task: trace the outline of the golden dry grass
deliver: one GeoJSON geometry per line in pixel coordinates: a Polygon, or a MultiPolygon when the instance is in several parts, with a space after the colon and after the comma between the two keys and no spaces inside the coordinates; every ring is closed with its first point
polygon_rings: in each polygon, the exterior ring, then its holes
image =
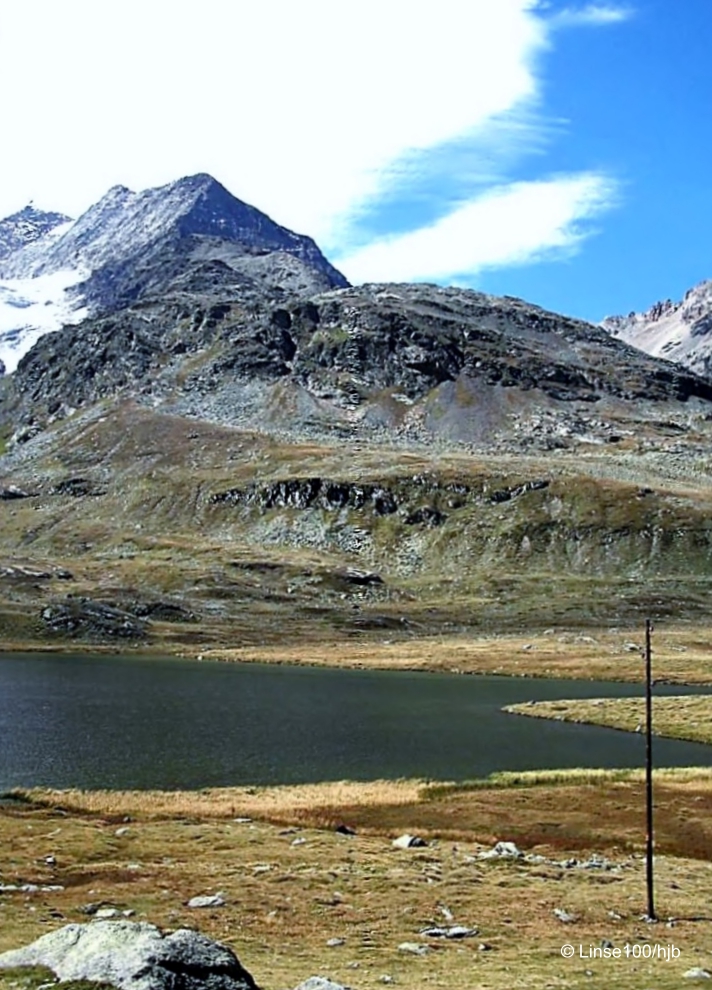
{"type": "Polygon", "coordinates": [[[42,788],[22,790],[14,792],[33,802],[54,805],[60,803],[65,808],[76,811],[113,815],[138,814],[151,817],[197,816],[218,818],[256,815],[265,818],[294,815],[306,811],[312,814],[315,809],[392,805],[411,805],[418,802],[427,787],[426,782],[415,780],[389,781],[384,780],[359,783],[350,781],[328,782],[278,787],[263,786],[211,788],[192,791],[53,790],[42,788]]]}
{"type": "MultiPolygon", "coordinates": [[[[147,656],[172,654],[189,659],[201,658],[229,662],[248,662],[372,669],[382,669],[595,680],[640,683],[643,677],[642,646],[643,630],[557,628],[532,634],[423,636],[395,633],[336,639],[326,637],[302,643],[299,629],[292,639],[283,634],[278,643],[266,642],[262,645],[226,648],[199,639],[190,650],[173,627],[174,641],[169,634],[160,642],[131,648],[123,644],[100,644],[78,641],[71,644],[71,653],[140,653],[147,656]]],[[[671,684],[712,684],[712,645],[705,625],[665,626],[654,637],[654,667],[657,678],[671,684]]],[[[2,652],[67,652],[67,642],[16,641],[6,638],[2,642],[2,652]]],[[[223,632],[223,639],[235,638],[227,627],[223,632]]]]}
{"type": "MultiPolygon", "coordinates": [[[[66,811],[105,815],[139,815],[146,818],[173,818],[180,817],[227,818],[255,816],[265,820],[287,821],[293,818],[317,824],[332,812],[343,815],[343,808],[358,815],[363,810],[401,807],[411,809],[477,791],[492,791],[550,787],[611,787],[622,783],[637,785],[644,780],[642,769],[607,769],[575,768],[566,770],[501,771],[484,778],[463,782],[430,782],[416,779],[386,780],[367,782],[341,781],[275,786],[226,787],[168,791],[152,790],[136,791],[30,788],[17,788],[10,793],[19,800],[39,807],[62,808],[66,811]]],[[[677,767],[655,770],[655,781],[671,789],[694,787],[696,792],[712,791],[712,768],[677,767]]]]}
{"type": "MultiPolygon", "coordinates": [[[[475,635],[417,637],[395,641],[355,642],[351,640],[297,644],[288,642],[256,648],[208,649],[202,654],[207,658],[229,661],[289,663],[364,668],[379,668],[542,677],[640,682],[643,676],[642,649],[643,630],[557,628],[528,635],[475,635]]],[[[667,626],[654,637],[655,669],[667,683],[712,683],[712,643],[707,634],[707,627],[667,626]]]]}
{"type": "MultiPolygon", "coordinates": [[[[629,731],[643,731],[645,723],[645,701],[641,698],[596,699],[543,702],[508,706],[506,710],[520,715],[598,725],[629,731]]],[[[655,698],[653,704],[653,734],[705,743],[712,743],[712,697],[667,696],[655,698]]]]}
{"type": "Polygon", "coordinates": [[[297,822],[289,829],[256,816],[252,822],[234,822],[222,795],[153,796],[124,794],[118,804],[110,795],[45,793],[46,806],[20,805],[0,809],[0,875],[5,883],[60,884],[64,891],[3,894],[0,950],[22,944],[66,922],[87,920],[79,909],[89,901],[136,912],[134,917],[172,928],[187,924],[230,944],[264,990],[292,987],[316,972],[359,990],[380,986],[383,974],[413,988],[441,986],[457,990],[568,987],[674,990],[691,966],[709,966],[712,830],[710,774],[658,780],[661,844],[670,846],[657,860],[659,914],[677,919],[673,928],[641,922],[645,904],[641,782],[600,777],[593,782],[570,774],[566,783],[528,780],[522,788],[503,778],[498,786],[438,793],[412,781],[381,791],[289,788],[259,795],[268,814],[281,818],[291,807],[297,822]],[[674,943],[682,951],[677,961],[561,959],[562,943],[596,947],[604,937],[617,946],[674,943]],[[498,838],[516,841],[522,850],[545,856],[544,862],[481,861],[476,855],[498,838]],[[459,942],[430,941],[419,933],[426,924],[445,924],[448,910],[456,923],[479,928],[479,936],[459,942]],[[357,829],[357,836],[344,836],[323,825],[325,803],[304,807],[307,796],[326,803],[340,793],[352,803],[331,809],[357,829]],[[570,856],[587,858],[593,850],[610,858],[616,870],[566,868],[559,863],[570,856]],[[200,912],[186,907],[191,895],[223,891],[227,906],[200,912]],[[422,849],[394,850],[389,839],[405,830],[427,836],[430,844],[422,849]],[[430,943],[428,955],[415,957],[397,950],[402,942],[430,943]],[[561,924],[552,912],[561,907],[575,915],[574,924],[561,924]],[[81,801],[103,811],[70,811],[81,801]],[[331,949],[325,943],[336,936],[345,944],[331,949]]]}

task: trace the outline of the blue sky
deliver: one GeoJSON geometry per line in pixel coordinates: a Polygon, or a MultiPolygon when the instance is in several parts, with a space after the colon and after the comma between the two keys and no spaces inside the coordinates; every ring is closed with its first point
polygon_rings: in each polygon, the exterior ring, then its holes
{"type": "MultiPolygon", "coordinates": [[[[625,21],[600,27],[563,30],[543,60],[543,105],[546,115],[569,122],[552,139],[545,156],[552,166],[566,171],[590,168],[604,171],[619,183],[616,205],[590,225],[594,231],[571,260],[489,272],[479,282],[484,291],[521,295],[551,307],[594,319],[603,314],[645,309],[658,298],[680,298],[689,287],[712,276],[712,66],[708,45],[712,34],[712,3],[704,0],[640,0],[625,21]]],[[[525,176],[544,163],[522,159],[516,166],[525,176]]]]}
{"type": "MultiPolygon", "coordinates": [[[[528,256],[524,263],[485,265],[474,273],[451,271],[452,280],[492,293],[517,295],[545,306],[597,321],[604,315],[648,308],[658,298],[678,298],[696,282],[712,277],[712,180],[709,162],[712,155],[712,66],[707,45],[712,33],[712,4],[705,0],[641,0],[637,5],[551,3],[540,15],[556,25],[532,69],[538,90],[513,117],[520,134],[510,135],[505,118],[498,129],[486,126],[480,140],[475,134],[431,153],[432,168],[426,165],[411,186],[404,181],[383,200],[369,203],[359,223],[364,235],[384,233],[390,225],[403,232],[420,216],[426,224],[448,209],[448,192],[455,198],[468,196],[467,165],[476,163],[480,149],[499,183],[533,182],[558,175],[589,173],[608,183],[599,205],[577,224],[583,240],[565,237],[561,247],[528,256]]],[[[469,178],[470,193],[477,189],[477,179],[469,178]]],[[[480,186],[483,196],[489,187],[486,178],[480,186]]]]}
{"type": "Polygon", "coordinates": [[[659,298],[679,298],[689,286],[712,275],[710,182],[712,63],[706,50],[712,33],[711,0],[442,0],[416,5],[408,0],[264,0],[259,4],[203,0],[199,9],[165,0],[96,4],[95,0],[37,0],[9,6],[0,23],[0,90],[4,95],[0,217],[34,200],[37,206],[78,215],[115,183],[141,189],[196,172],[210,172],[234,193],[293,229],[312,235],[352,281],[422,280],[468,285],[492,293],[517,295],[553,309],[595,320],[609,314],[647,308],[659,298]]]}

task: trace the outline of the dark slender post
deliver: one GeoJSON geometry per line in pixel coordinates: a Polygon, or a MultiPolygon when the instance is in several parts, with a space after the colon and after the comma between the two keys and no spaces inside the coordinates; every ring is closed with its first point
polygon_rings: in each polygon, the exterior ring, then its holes
{"type": "Polygon", "coordinates": [[[652,623],[650,619],[646,619],[645,650],[646,708],[646,871],[647,893],[647,916],[652,921],[656,920],[654,902],[653,825],[652,736],[652,676],[651,639],[652,623]]]}

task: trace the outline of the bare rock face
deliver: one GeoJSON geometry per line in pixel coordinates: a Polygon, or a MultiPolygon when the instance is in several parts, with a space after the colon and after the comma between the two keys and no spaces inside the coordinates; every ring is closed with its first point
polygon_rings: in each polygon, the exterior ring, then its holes
{"type": "Polygon", "coordinates": [[[144,622],[122,609],[83,597],[67,598],[62,601],[48,603],[42,609],[41,618],[46,628],[54,634],[69,636],[73,638],[102,638],[139,640],[145,636],[144,622]]]}
{"type": "Polygon", "coordinates": [[[167,934],[155,926],[145,922],[97,921],[86,924],[72,924],[43,936],[26,947],[0,954],[0,969],[30,966],[44,966],[52,970],[61,981],[86,980],[108,983],[122,990],[258,990],[256,983],[229,948],[195,931],[183,929],[167,934]]]}
{"type": "Polygon", "coordinates": [[[675,302],[669,299],[657,302],[647,312],[607,317],[601,324],[611,335],[655,357],[666,359],[680,364],[697,374],[709,376],[712,372],[712,280],[707,280],[688,290],[683,300],[675,302]]]}
{"type": "MultiPolygon", "coordinates": [[[[595,422],[591,429],[605,432],[608,410],[639,410],[651,404],[704,405],[712,401],[712,384],[671,363],[657,360],[614,338],[604,330],[508,297],[498,298],[462,289],[420,285],[370,285],[280,297],[251,275],[238,276],[235,268],[212,261],[178,274],[169,289],[112,314],[46,336],[20,361],[4,405],[18,441],[29,439],[46,424],[100,399],[131,396],[176,413],[245,427],[297,433],[341,429],[366,437],[398,432],[427,442],[434,437],[462,443],[515,434],[516,418],[545,415],[563,423],[575,418],[595,422]]],[[[257,260],[279,266],[280,253],[257,260]]]]}

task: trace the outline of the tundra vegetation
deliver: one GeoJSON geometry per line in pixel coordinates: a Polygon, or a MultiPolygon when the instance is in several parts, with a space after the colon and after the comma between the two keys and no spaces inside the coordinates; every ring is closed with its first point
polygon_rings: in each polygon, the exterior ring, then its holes
{"type": "MultiPolygon", "coordinates": [[[[231,946],[261,987],[271,990],[293,986],[317,972],[350,987],[377,987],[387,975],[398,985],[419,987],[496,988],[551,986],[674,990],[691,967],[709,968],[712,779],[709,771],[659,771],[656,780],[658,835],[657,869],[659,925],[640,920],[645,908],[642,832],[643,780],[636,771],[506,775],[469,784],[430,784],[415,781],[312,785],[308,787],[220,789],[185,793],[25,792],[3,808],[0,865],[3,884],[36,884],[35,892],[3,891],[0,950],[24,944],[62,923],[87,920],[87,912],[113,909],[170,928],[194,926],[231,946]],[[578,945],[600,947],[604,939],[615,946],[673,944],[681,950],[680,958],[581,958],[578,945]],[[477,929],[477,935],[459,941],[422,936],[424,928],[453,924],[477,929]],[[497,841],[515,842],[521,858],[481,858],[497,841]],[[186,906],[192,896],[221,892],[225,905],[197,910],[186,906]],[[406,831],[423,838],[427,846],[394,849],[392,840],[406,831]],[[577,946],[574,959],[561,958],[563,943],[577,946]],[[405,942],[426,947],[421,955],[399,949],[405,942]],[[357,834],[342,834],[336,828],[346,825],[357,834]]],[[[35,989],[47,974],[19,984],[14,972],[1,977],[2,987],[35,989]]]]}
{"type": "MultiPolygon", "coordinates": [[[[711,654],[707,634],[711,540],[709,466],[705,455],[672,457],[664,438],[651,437],[646,449],[585,447],[574,452],[474,456],[457,450],[350,449],[348,458],[337,442],[294,442],[154,413],[129,403],[77,416],[37,438],[42,456],[5,460],[0,586],[4,649],[170,653],[223,659],[640,681],[643,618],[653,614],[655,676],[673,683],[709,683],[711,654]]],[[[635,772],[595,772],[512,775],[466,784],[411,781],[169,793],[24,793],[1,808],[3,884],[64,887],[56,892],[2,892],[1,948],[20,945],[64,921],[84,920],[86,905],[100,903],[168,927],[191,924],[231,945],[262,987],[279,990],[319,971],[352,987],[376,986],[385,974],[402,985],[462,988],[527,986],[678,987],[683,971],[708,965],[712,784],[706,770],[656,774],[658,912],[675,927],[644,923],[643,781],[635,772]],[[680,960],[561,958],[562,943],[600,946],[605,938],[615,945],[673,943],[682,949],[680,960]],[[446,921],[446,913],[480,933],[461,942],[424,939],[421,928],[446,921]],[[539,860],[477,859],[499,840],[510,841],[539,860]],[[186,907],[190,896],[221,891],[226,905],[198,911],[186,907]],[[394,851],[390,841],[405,831],[424,837],[428,846],[394,851]],[[405,941],[429,944],[422,957],[398,950],[405,941]],[[602,856],[612,868],[568,866],[602,856]],[[340,823],[356,830],[355,837],[335,832],[340,823]],[[554,909],[576,919],[563,924],[554,909]]],[[[706,698],[656,701],[657,731],[690,737],[690,725],[708,723],[706,698]]],[[[527,705],[527,713],[618,720],[611,704],[575,709],[560,703],[552,710],[527,705]]],[[[2,987],[30,987],[29,976],[3,975],[2,987]]],[[[628,729],[639,716],[633,703],[619,702],[628,729]]]]}

